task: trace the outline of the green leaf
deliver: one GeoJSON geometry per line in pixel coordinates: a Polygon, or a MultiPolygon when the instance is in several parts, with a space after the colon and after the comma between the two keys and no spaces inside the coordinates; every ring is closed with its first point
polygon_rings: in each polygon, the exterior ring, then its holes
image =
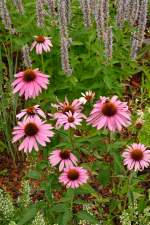
{"type": "Polygon", "coordinates": [[[95,216],[90,214],[85,211],[81,211],[77,214],[77,218],[82,220],[86,220],[86,221],[90,222],[90,225],[92,222],[92,225],[95,224],[99,223],[95,216]]]}
{"type": "Polygon", "coordinates": [[[38,171],[34,170],[29,170],[28,175],[27,173],[27,177],[34,179],[38,179],[36,180],[40,179],[41,175],[42,174],[38,171]]]}
{"type": "Polygon", "coordinates": [[[92,194],[97,195],[96,191],[88,184],[86,184],[82,186],[81,185],[80,189],[77,189],[76,192],[78,194],[88,194],[88,193],[92,194]]]}
{"type": "Polygon", "coordinates": [[[65,204],[60,204],[62,203],[58,204],[57,204],[51,207],[50,210],[51,211],[56,212],[60,212],[58,213],[63,212],[64,212],[68,209],[67,208],[65,204]]]}
{"type": "Polygon", "coordinates": [[[140,142],[148,146],[150,145],[150,122],[149,124],[150,118],[150,114],[147,109],[147,112],[144,113],[144,124],[142,128],[139,133],[139,136],[140,142]]]}
{"type": "Polygon", "coordinates": [[[65,213],[63,214],[62,221],[62,225],[68,225],[71,220],[72,216],[72,214],[70,210],[69,210],[65,211],[65,213]]]}
{"type": "Polygon", "coordinates": [[[17,225],[23,225],[30,221],[35,217],[37,210],[35,205],[32,206],[23,212],[22,213],[21,218],[17,225]]]}
{"type": "Polygon", "coordinates": [[[108,185],[111,179],[111,175],[109,166],[107,166],[103,167],[100,171],[99,176],[98,174],[98,178],[101,184],[104,186],[108,185]]]}
{"type": "Polygon", "coordinates": [[[48,167],[48,161],[46,160],[44,160],[40,162],[37,164],[37,169],[39,170],[43,170],[48,167]]]}

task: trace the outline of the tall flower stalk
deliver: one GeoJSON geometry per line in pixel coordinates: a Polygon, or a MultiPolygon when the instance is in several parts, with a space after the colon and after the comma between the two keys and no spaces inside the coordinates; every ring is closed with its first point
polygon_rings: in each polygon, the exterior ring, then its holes
{"type": "Polygon", "coordinates": [[[138,24],[138,35],[139,45],[141,48],[143,41],[145,32],[147,20],[147,12],[148,4],[148,0],[141,0],[139,11],[138,24]]]}
{"type": "Polygon", "coordinates": [[[134,60],[136,58],[137,54],[137,53],[139,49],[142,45],[144,38],[146,26],[147,20],[147,14],[148,0],[141,0],[139,8],[139,10],[137,22],[138,23],[137,27],[137,31],[135,32],[134,32],[131,45],[131,56],[134,60]]]}
{"type": "Polygon", "coordinates": [[[27,45],[23,46],[22,51],[23,63],[26,68],[32,68],[32,61],[29,54],[30,52],[29,46],[26,44],[27,45]]]}
{"type": "Polygon", "coordinates": [[[22,14],[24,13],[24,9],[22,0],[13,0],[13,2],[19,13],[22,14]]]}
{"type": "Polygon", "coordinates": [[[117,12],[116,21],[118,26],[121,27],[122,27],[124,22],[126,18],[128,8],[129,0],[118,0],[117,3],[117,12]]]}
{"type": "Polygon", "coordinates": [[[130,0],[129,6],[127,7],[129,7],[127,17],[129,21],[131,24],[131,25],[135,25],[136,22],[138,18],[139,11],[140,1],[138,0],[130,0]]]}
{"type": "Polygon", "coordinates": [[[54,17],[56,14],[56,0],[46,0],[47,2],[48,9],[52,17],[54,17]]]}
{"type": "Polygon", "coordinates": [[[90,0],[80,0],[80,4],[83,14],[84,26],[86,27],[90,27],[91,25],[91,9],[90,0]]]}
{"type": "Polygon", "coordinates": [[[105,47],[105,54],[108,59],[111,59],[112,58],[113,44],[113,38],[112,27],[108,27],[105,33],[104,43],[105,47]]]}
{"type": "Polygon", "coordinates": [[[9,30],[10,33],[13,34],[15,33],[15,29],[13,28],[12,23],[8,9],[6,4],[6,0],[0,0],[0,16],[2,20],[2,24],[3,23],[6,30],[9,30]]]}
{"type": "Polygon", "coordinates": [[[68,31],[68,24],[69,12],[67,11],[68,9],[68,0],[60,0],[58,1],[59,17],[60,34],[61,42],[61,60],[62,68],[67,75],[71,75],[72,73],[71,64],[70,66],[69,59],[69,51],[70,41],[68,31]]]}
{"type": "Polygon", "coordinates": [[[98,0],[96,5],[95,12],[95,16],[96,26],[98,39],[101,39],[102,37],[103,41],[105,37],[105,33],[107,29],[109,17],[109,1],[107,0],[98,0]]]}
{"type": "Polygon", "coordinates": [[[43,2],[42,0],[36,0],[36,9],[37,23],[38,28],[39,27],[43,27],[44,25],[44,19],[45,15],[44,11],[43,2]]]}

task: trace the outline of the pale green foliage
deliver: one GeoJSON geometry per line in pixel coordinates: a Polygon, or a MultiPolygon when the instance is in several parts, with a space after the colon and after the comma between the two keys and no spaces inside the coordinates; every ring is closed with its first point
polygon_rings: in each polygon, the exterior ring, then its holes
{"type": "Polygon", "coordinates": [[[38,212],[35,218],[32,222],[32,225],[46,225],[46,223],[45,223],[43,215],[39,212],[38,212]]]}
{"type": "Polygon", "coordinates": [[[8,225],[15,225],[17,224],[13,221],[11,221],[11,223],[10,221],[8,225]]]}
{"type": "Polygon", "coordinates": [[[145,208],[143,212],[141,213],[138,208],[137,201],[135,201],[134,204],[130,204],[128,208],[129,209],[124,210],[121,216],[120,215],[120,220],[122,225],[129,225],[133,224],[138,225],[149,225],[150,223],[150,207],[145,208]]]}
{"type": "Polygon", "coordinates": [[[148,146],[150,145],[150,118],[149,120],[150,116],[150,108],[146,108],[144,114],[144,124],[139,134],[139,136],[140,142],[148,146]]]}
{"type": "Polygon", "coordinates": [[[0,220],[1,224],[5,224],[5,221],[10,221],[10,219],[14,217],[14,209],[15,211],[11,197],[7,194],[1,189],[0,190],[0,220]]]}
{"type": "Polygon", "coordinates": [[[31,202],[30,196],[31,190],[31,186],[30,188],[29,181],[27,180],[25,181],[23,181],[22,184],[22,194],[20,198],[18,199],[18,203],[20,203],[24,208],[28,207],[31,202]]]}
{"type": "Polygon", "coordinates": [[[124,210],[120,218],[120,220],[122,224],[123,225],[131,225],[130,217],[129,213],[125,210],[124,210]]]}

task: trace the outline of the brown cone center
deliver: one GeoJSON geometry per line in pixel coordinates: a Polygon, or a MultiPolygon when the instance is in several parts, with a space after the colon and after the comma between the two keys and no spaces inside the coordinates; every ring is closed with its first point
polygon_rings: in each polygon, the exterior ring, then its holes
{"type": "Polygon", "coordinates": [[[85,98],[88,102],[89,101],[92,99],[92,96],[90,95],[86,95],[85,98]]]}
{"type": "Polygon", "coordinates": [[[70,169],[68,173],[68,179],[74,181],[78,179],[79,177],[79,172],[78,171],[74,169],[70,169]]]}
{"type": "Polygon", "coordinates": [[[131,153],[131,158],[136,161],[139,161],[143,159],[143,152],[139,149],[133,149],[131,153]]]}
{"type": "Polygon", "coordinates": [[[39,43],[43,43],[45,41],[45,37],[41,35],[36,37],[36,41],[39,43]]]}
{"type": "Polygon", "coordinates": [[[32,123],[28,123],[28,125],[27,123],[24,130],[26,135],[29,136],[33,136],[37,134],[39,130],[36,124],[32,123]]]}
{"type": "Polygon", "coordinates": [[[60,157],[63,159],[70,159],[70,151],[67,150],[65,151],[60,152],[60,157]]]}
{"type": "Polygon", "coordinates": [[[71,111],[73,114],[74,110],[73,107],[70,105],[65,103],[63,107],[65,107],[63,109],[63,113],[65,113],[71,111]]]}
{"type": "Polygon", "coordinates": [[[117,109],[115,105],[116,104],[114,104],[109,101],[107,102],[105,102],[102,108],[102,113],[106,116],[110,117],[115,115],[117,111],[117,109]]]}
{"type": "Polygon", "coordinates": [[[35,81],[36,76],[35,72],[31,69],[27,69],[24,73],[24,78],[23,76],[24,81],[29,82],[33,81],[34,79],[35,81]]]}
{"type": "Polygon", "coordinates": [[[69,118],[68,116],[68,122],[70,123],[74,122],[75,118],[74,120],[74,117],[70,116],[69,118]]]}
{"type": "Polygon", "coordinates": [[[27,114],[30,115],[35,115],[36,114],[35,111],[34,107],[29,107],[27,110],[27,114]]]}

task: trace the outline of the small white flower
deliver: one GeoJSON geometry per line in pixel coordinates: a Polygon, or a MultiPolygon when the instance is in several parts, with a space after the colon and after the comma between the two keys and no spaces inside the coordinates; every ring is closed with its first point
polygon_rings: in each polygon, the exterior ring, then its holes
{"type": "Polygon", "coordinates": [[[84,92],[86,93],[81,93],[82,97],[79,98],[79,100],[82,104],[86,104],[87,101],[92,101],[93,100],[95,96],[95,92],[93,92],[89,90],[89,91],[84,92]]]}

